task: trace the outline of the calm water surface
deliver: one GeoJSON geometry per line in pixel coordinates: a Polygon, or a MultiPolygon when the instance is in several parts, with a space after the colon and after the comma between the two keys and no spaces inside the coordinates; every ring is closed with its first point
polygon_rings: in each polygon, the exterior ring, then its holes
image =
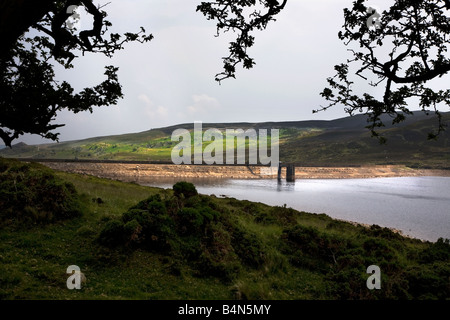
{"type": "Polygon", "coordinates": [[[325,213],[331,217],[361,223],[372,224],[399,229],[406,235],[426,240],[435,241],[440,237],[450,238],[450,177],[402,177],[398,178],[348,179],[298,179],[295,183],[279,182],[275,179],[242,180],[228,179],[205,179],[156,178],[146,181],[138,181],[144,185],[166,188],[171,188],[176,181],[186,180],[194,183],[200,193],[211,195],[230,197],[265,203],[271,205],[286,205],[295,209],[315,213],[325,213]]]}

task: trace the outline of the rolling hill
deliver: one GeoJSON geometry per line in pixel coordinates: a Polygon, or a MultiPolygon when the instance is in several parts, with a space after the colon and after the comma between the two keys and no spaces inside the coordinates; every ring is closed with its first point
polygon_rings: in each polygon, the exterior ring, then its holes
{"type": "MultiPolygon", "coordinates": [[[[357,115],[328,121],[324,120],[248,123],[203,123],[203,130],[215,127],[224,133],[226,129],[280,129],[280,160],[284,162],[292,162],[305,166],[361,165],[374,164],[401,164],[414,167],[431,168],[450,168],[450,131],[446,130],[440,134],[437,140],[427,140],[428,133],[437,130],[437,120],[435,116],[428,116],[421,112],[414,112],[413,116],[408,116],[406,120],[400,124],[392,125],[390,120],[386,115],[383,120],[386,126],[378,131],[387,139],[387,143],[382,144],[370,135],[365,115],[357,115]]],[[[135,161],[171,161],[170,155],[172,148],[179,142],[171,141],[171,135],[174,130],[182,128],[193,130],[194,123],[188,123],[141,132],[48,144],[30,145],[19,143],[10,148],[0,150],[0,157],[47,159],[69,159],[135,161]]],[[[450,112],[442,114],[445,125],[450,124],[450,112]]]]}

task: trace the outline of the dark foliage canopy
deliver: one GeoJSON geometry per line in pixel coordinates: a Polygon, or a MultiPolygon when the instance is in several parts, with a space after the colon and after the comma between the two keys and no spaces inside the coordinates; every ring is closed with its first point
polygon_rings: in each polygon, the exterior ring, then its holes
{"type": "Polygon", "coordinates": [[[83,56],[86,52],[97,53],[110,57],[117,51],[123,49],[125,43],[135,41],[143,43],[152,40],[152,35],[146,35],[144,28],[136,33],[126,33],[122,35],[109,32],[110,23],[106,18],[106,12],[95,6],[91,0],[41,1],[12,1],[2,0],[0,4],[1,11],[0,36],[3,41],[0,51],[0,136],[7,146],[11,146],[12,141],[25,133],[37,134],[56,141],[59,134],[52,131],[64,125],[51,123],[59,111],[66,109],[76,113],[82,111],[93,111],[94,106],[105,106],[116,103],[123,95],[117,74],[118,68],[113,66],[105,66],[105,80],[96,86],[85,88],[77,93],[67,81],[55,81],[54,63],[58,63],[68,69],[73,68],[72,61],[79,55],[83,56]],[[71,28],[68,19],[72,14],[75,6],[84,8],[93,18],[92,29],[78,30],[71,28]]]}
{"type": "MultiPolygon", "coordinates": [[[[346,62],[335,66],[336,75],[327,79],[330,87],[325,88],[321,94],[329,103],[323,110],[338,104],[343,105],[348,113],[363,112],[368,114],[369,128],[375,136],[379,136],[375,129],[383,126],[380,116],[384,114],[392,115],[394,124],[403,121],[406,115],[411,114],[410,107],[418,107],[426,112],[434,112],[441,119],[438,106],[444,104],[450,107],[450,89],[435,90],[426,85],[432,80],[446,75],[450,70],[450,59],[448,52],[450,41],[450,1],[422,0],[397,0],[389,9],[374,15],[374,9],[365,5],[366,0],[356,0],[351,9],[344,9],[345,22],[338,36],[349,49],[353,57],[346,62]],[[350,78],[350,67],[356,68],[354,74],[374,87],[384,85],[384,95],[378,99],[367,93],[360,96],[354,92],[354,82],[350,78]],[[410,102],[413,97],[419,103],[410,102]],[[378,21],[371,21],[374,17],[378,21]]],[[[429,138],[434,138],[445,128],[440,120],[437,132],[429,133],[429,138]]]]}

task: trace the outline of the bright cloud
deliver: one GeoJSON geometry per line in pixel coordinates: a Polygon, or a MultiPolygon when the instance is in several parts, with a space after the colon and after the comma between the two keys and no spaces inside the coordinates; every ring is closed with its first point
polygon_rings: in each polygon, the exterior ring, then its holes
{"type": "Polygon", "coordinates": [[[216,98],[212,97],[209,96],[205,94],[200,94],[202,95],[194,95],[192,96],[193,102],[193,104],[187,107],[188,111],[190,114],[194,114],[198,113],[203,114],[220,109],[221,107],[219,102],[216,98]]]}
{"type": "Polygon", "coordinates": [[[139,100],[145,104],[145,108],[144,111],[147,116],[152,119],[159,118],[159,119],[164,118],[164,119],[168,117],[169,113],[169,111],[166,107],[162,106],[157,106],[152,102],[148,96],[144,94],[140,94],[138,97],[139,100]]]}

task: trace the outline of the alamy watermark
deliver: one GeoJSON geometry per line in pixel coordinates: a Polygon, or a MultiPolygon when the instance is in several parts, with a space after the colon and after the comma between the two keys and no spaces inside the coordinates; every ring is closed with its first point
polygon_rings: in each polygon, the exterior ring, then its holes
{"type": "Polygon", "coordinates": [[[366,20],[366,26],[367,26],[369,30],[373,30],[380,29],[381,27],[381,13],[380,15],[381,10],[375,6],[372,5],[368,7],[366,12],[372,15],[366,20]]]}
{"type": "Polygon", "coordinates": [[[273,174],[272,168],[278,168],[279,162],[279,129],[271,129],[269,138],[267,129],[259,129],[258,132],[254,129],[225,129],[225,137],[221,130],[214,128],[210,128],[203,132],[201,121],[195,121],[194,126],[193,138],[190,131],[186,129],[177,129],[172,133],[171,140],[180,142],[172,149],[171,156],[173,164],[192,164],[192,148],[193,150],[193,164],[224,164],[259,165],[268,166],[267,170],[262,170],[261,174],[273,174]],[[209,143],[203,149],[203,142],[209,143]],[[224,159],[224,141],[225,143],[225,162],[224,159]],[[270,147],[270,156],[268,151],[270,147]]]}
{"type": "Polygon", "coordinates": [[[79,12],[79,6],[75,5],[71,5],[67,8],[66,13],[70,15],[66,21],[66,25],[68,29],[73,30],[81,30],[81,16],[79,12]]]}
{"type": "Polygon", "coordinates": [[[381,289],[381,274],[380,267],[376,265],[371,265],[367,268],[366,273],[371,274],[368,278],[366,282],[366,285],[369,290],[377,289],[381,289]]]}
{"type": "Polygon", "coordinates": [[[67,288],[71,290],[76,289],[81,289],[82,275],[81,271],[79,267],[75,265],[71,265],[67,268],[66,273],[70,275],[66,282],[67,288]]]}

